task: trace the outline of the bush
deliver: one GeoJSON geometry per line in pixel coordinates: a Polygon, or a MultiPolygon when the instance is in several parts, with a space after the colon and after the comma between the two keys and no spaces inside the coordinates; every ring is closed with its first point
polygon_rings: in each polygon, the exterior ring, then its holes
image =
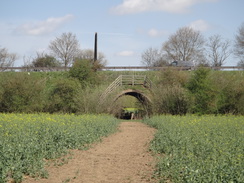
{"type": "Polygon", "coordinates": [[[74,78],[78,79],[83,87],[86,87],[84,86],[92,84],[96,83],[96,75],[93,69],[93,67],[89,60],[83,60],[77,59],[74,63],[72,67],[69,72],[69,75],[74,78]]]}
{"type": "Polygon", "coordinates": [[[60,67],[61,65],[61,63],[52,56],[45,54],[38,54],[37,52],[37,57],[35,58],[34,59],[32,63],[33,67],[48,67],[46,68],[55,67],[60,67]]]}
{"type": "Polygon", "coordinates": [[[6,77],[2,80],[1,87],[2,88],[0,92],[1,97],[0,98],[1,99],[0,104],[0,112],[28,112],[26,113],[34,112],[38,112],[42,111],[44,103],[44,93],[43,93],[46,81],[45,79],[41,79],[31,74],[25,73],[13,73],[10,75],[5,75],[9,77],[6,77]]]}
{"type": "Polygon", "coordinates": [[[225,114],[231,113],[232,114],[244,114],[244,87],[244,78],[242,74],[242,73],[237,72],[233,73],[232,72],[228,73],[219,72],[221,73],[216,73],[212,78],[215,86],[218,93],[217,104],[218,109],[218,113],[225,114]]]}
{"type": "Polygon", "coordinates": [[[187,95],[187,93],[185,89],[179,86],[175,85],[171,86],[161,86],[155,89],[154,94],[153,109],[154,113],[159,114],[165,114],[182,115],[187,113],[189,105],[189,99],[187,95]]]}
{"type": "Polygon", "coordinates": [[[212,84],[209,77],[210,71],[209,69],[201,68],[194,72],[186,86],[188,90],[189,90],[194,102],[191,109],[193,113],[204,114],[216,112],[215,98],[216,93],[215,92],[212,84]]]}
{"type": "Polygon", "coordinates": [[[70,113],[74,113],[78,111],[77,106],[76,99],[78,95],[78,94],[81,90],[81,87],[79,82],[75,79],[69,79],[65,78],[62,80],[55,80],[55,81],[50,87],[48,94],[48,104],[46,113],[47,112],[53,113],[55,112],[70,113]]]}
{"type": "Polygon", "coordinates": [[[101,94],[106,90],[102,87],[91,87],[87,86],[87,87],[82,89],[79,93],[76,99],[76,101],[78,108],[78,112],[84,114],[89,114],[94,113],[92,114],[99,113],[107,113],[108,111],[106,110],[108,105],[104,107],[104,103],[101,103],[100,98],[101,94]]]}
{"type": "Polygon", "coordinates": [[[166,86],[165,85],[173,86],[176,85],[185,86],[185,85],[187,82],[189,78],[189,73],[185,71],[180,71],[173,69],[168,69],[165,71],[163,71],[159,73],[158,78],[159,76],[157,83],[158,81],[158,84],[166,86]]]}

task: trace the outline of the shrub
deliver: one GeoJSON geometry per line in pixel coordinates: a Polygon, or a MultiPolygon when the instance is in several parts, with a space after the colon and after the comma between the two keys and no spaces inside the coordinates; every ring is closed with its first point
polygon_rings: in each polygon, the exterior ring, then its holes
{"type": "Polygon", "coordinates": [[[53,113],[56,112],[69,113],[73,113],[77,112],[78,108],[77,110],[76,98],[78,94],[81,90],[81,88],[80,84],[76,79],[66,78],[67,79],[59,80],[55,80],[55,81],[50,87],[48,94],[48,98],[49,102],[48,105],[46,113],[47,112],[53,113]]]}
{"type": "Polygon", "coordinates": [[[192,106],[192,111],[193,113],[204,114],[211,113],[216,111],[215,99],[215,95],[216,95],[211,82],[210,83],[210,79],[209,75],[210,71],[209,69],[201,68],[194,72],[186,86],[188,90],[189,90],[194,102],[192,106]]]}
{"type": "Polygon", "coordinates": [[[86,87],[84,86],[92,84],[96,83],[96,75],[93,69],[93,67],[89,60],[83,60],[77,59],[74,63],[72,67],[69,72],[69,75],[74,78],[78,79],[83,87],[86,87]]]}
{"type": "Polygon", "coordinates": [[[187,93],[185,89],[177,85],[172,85],[174,86],[161,86],[155,89],[154,94],[153,109],[154,113],[159,114],[165,114],[182,115],[187,113],[189,105],[189,99],[186,93],[187,93]]]}
{"type": "Polygon", "coordinates": [[[233,73],[227,73],[219,72],[221,73],[216,73],[212,78],[215,86],[218,93],[217,104],[218,109],[218,113],[224,114],[228,113],[235,114],[244,114],[244,87],[244,78],[242,74],[237,72],[233,73]]]}
{"type": "Polygon", "coordinates": [[[87,86],[80,91],[76,98],[76,102],[78,107],[78,112],[84,114],[93,113],[107,113],[108,111],[106,110],[108,106],[109,105],[104,105],[104,103],[101,103],[100,98],[101,94],[106,90],[102,87],[93,86],[95,87],[93,87],[87,86]]]}
{"type": "Polygon", "coordinates": [[[52,56],[45,54],[41,54],[37,53],[37,57],[35,58],[34,59],[32,63],[33,67],[48,67],[46,68],[53,67],[60,67],[61,65],[61,63],[52,56]]]}
{"type": "Polygon", "coordinates": [[[184,86],[187,82],[189,77],[189,73],[185,71],[180,71],[173,69],[168,69],[165,71],[163,71],[158,74],[158,78],[159,76],[157,83],[158,81],[158,84],[166,86],[164,85],[171,85],[169,86],[177,85],[184,86]]]}
{"type": "Polygon", "coordinates": [[[42,111],[44,102],[44,97],[43,92],[45,85],[46,80],[45,79],[41,79],[31,74],[25,73],[14,73],[3,79],[1,85],[2,89],[0,92],[1,97],[0,98],[1,99],[0,104],[0,112],[31,112],[42,111]]]}

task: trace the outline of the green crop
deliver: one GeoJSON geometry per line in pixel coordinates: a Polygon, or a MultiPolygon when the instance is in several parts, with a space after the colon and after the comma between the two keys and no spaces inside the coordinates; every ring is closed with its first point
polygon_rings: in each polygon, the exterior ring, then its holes
{"type": "Polygon", "coordinates": [[[38,176],[45,177],[47,173],[44,168],[45,160],[59,157],[67,153],[67,149],[82,149],[86,148],[88,144],[98,140],[103,136],[105,136],[115,131],[118,124],[118,120],[108,115],[61,115],[39,114],[1,114],[0,117],[0,183],[13,179],[17,182],[21,182],[23,174],[31,176],[38,176]]]}
{"type": "Polygon", "coordinates": [[[160,155],[157,167],[156,176],[163,182],[171,181],[176,183],[180,182],[203,183],[215,182],[220,183],[226,182],[231,183],[244,182],[244,158],[244,116],[158,116],[144,120],[144,122],[158,129],[154,139],[151,143],[151,150],[160,155]]]}

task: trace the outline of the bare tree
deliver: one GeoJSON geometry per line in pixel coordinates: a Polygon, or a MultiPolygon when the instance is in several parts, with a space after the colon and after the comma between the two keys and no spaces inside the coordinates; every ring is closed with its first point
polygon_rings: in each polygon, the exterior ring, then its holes
{"type": "Polygon", "coordinates": [[[242,23],[242,24],[238,30],[238,31],[235,37],[234,52],[235,56],[239,58],[238,66],[242,66],[240,65],[244,66],[244,23],[242,23]]]}
{"type": "Polygon", "coordinates": [[[149,47],[151,48],[149,48],[142,53],[141,58],[142,58],[141,63],[146,66],[151,67],[158,67],[167,65],[169,63],[165,60],[167,59],[164,59],[164,54],[163,56],[162,52],[155,48],[149,47]]]}
{"type": "Polygon", "coordinates": [[[230,46],[230,41],[228,40],[223,40],[223,38],[219,35],[217,34],[210,37],[209,36],[209,40],[207,44],[208,52],[208,56],[210,60],[209,60],[212,66],[217,67],[219,67],[223,65],[226,59],[230,56],[231,52],[229,48],[230,46]]]}
{"type": "Polygon", "coordinates": [[[94,60],[94,51],[91,49],[83,49],[85,50],[80,50],[78,54],[77,53],[77,58],[86,60],[90,60],[90,61],[94,60]]]}
{"type": "Polygon", "coordinates": [[[5,48],[0,48],[0,70],[3,71],[6,69],[3,67],[12,67],[14,65],[14,61],[17,59],[17,55],[14,53],[9,53],[7,49],[5,48]]]}
{"type": "Polygon", "coordinates": [[[107,61],[105,55],[101,52],[99,52],[97,58],[98,56],[97,60],[94,60],[94,51],[91,49],[83,49],[85,50],[80,50],[78,54],[77,53],[77,58],[83,60],[89,60],[93,66],[93,67],[95,70],[99,69],[103,67],[107,64],[107,61]]]}
{"type": "Polygon", "coordinates": [[[244,59],[242,60],[240,60],[237,64],[238,67],[244,67],[244,59]]]}
{"type": "Polygon", "coordinates": [[[66,33],[63,33],[60,37],[56,37],[56,39],[50,42],[49,49],[50,49],[52,54],[63,62],[63,65],[66,67],[70,65],[74,60],[79,50],[79,43],[77,39],[75,34],[73,34],[70,32],[66,33]]]}
{"type": "Polygon", "coordinates": [[[204,46],[205,42],[204,38],[200,32],[193,29],[189,27],[185,27],[178,29],[176,33],[170,36],[168,40],[163,45],[162,50],[166,52],[168,58],[172,61],[176,60],[181,61],[188,61],[197,62],[197,63],[201,62],[205,59],[204,56],[204,46]]]}
{"type": "Polygon", "coordinates": [[[27,67],[25,68],[32,67],[32,60],[33,60],[32,56],[25,56],[24,54],[23,59],[24,65],[23,63],[22,67],[27,67]]]}

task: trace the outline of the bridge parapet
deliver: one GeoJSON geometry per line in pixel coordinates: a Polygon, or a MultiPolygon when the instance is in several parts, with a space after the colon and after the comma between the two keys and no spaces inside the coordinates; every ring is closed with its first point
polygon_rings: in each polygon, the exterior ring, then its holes
{"type": "Polygon", "coordinates": [[[140,85],[146,88],[151,89],[152,85],[152,83],[148,77],[144,75],[121,75],[112,82],[101,96],[101,101],[103,101],[109,93],[110,93],[117,89],[118,87],[128,85],[134,86],[136,85],[140,85]]]}

